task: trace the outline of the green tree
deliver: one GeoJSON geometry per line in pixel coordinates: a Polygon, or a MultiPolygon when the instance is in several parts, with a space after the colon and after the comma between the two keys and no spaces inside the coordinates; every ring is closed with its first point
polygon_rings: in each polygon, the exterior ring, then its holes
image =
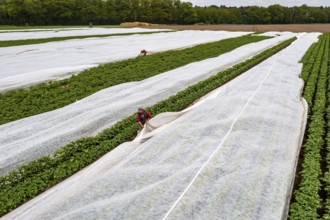
{"type": "Polygon", "coordinates": [[[270,13],[271,17],[271,23],[277,24],[281,24],[285,23],[286,8],[280,5],[273,5],[268,7],[268,12],[270,13]]]}
{"type": "Polygon", "coordinates": [[[174,22],[178,24],[192,24],[196,23],[197,19],[197,14],[194,9],[191,2],[182,2],[179,0],[174,0],[174,18],[175,18],[174,22]]]}
{"type": "Polygon", "coordinates": [[[26,21],[27,20],[25,16],[24,7],[24,1],[22,0],[7,0],[6,2],[7,6],[7,10],[8,16],[13,19],[11,19],[13,24],[18,25],[23,25],[26,21]]]}
{"type": "Polygon", "coordinates": [[[271,19],[271,15],[266,8],[254,6],[250,7],[247,7],[245,10],[247,18],[247,23],[252,24],[265,24],[270,23],[271,19]]]}
{"type": "Polygon", "coordinates": [[[241,14],[239,9],[235,7],[230,7],[232,8],[220,8],[222,15],[223,19],[223,23],[232,24],[239,24],[243,23],[242,14],[241,14]]]}
{"type": "Polygon", "coordinates": [[[242,24],[293,23],[325,23],[330,22],[330,7],[309,7],[305,5],[298,7],[285,7],[278,5],[272,5],[267,8],[254,6],[250,7],[228,7],[224,6],[194,7],[191,3],[178,0],[0,0],[0,24],[4,24],[23,25],[27,23],[37,25],[62,25],[87,24],[92,21],[95,24],[118,24],[129,21],[141,21],[153,23],[176,24],[193,24],[197,23],[214,24],[242,24]]]}

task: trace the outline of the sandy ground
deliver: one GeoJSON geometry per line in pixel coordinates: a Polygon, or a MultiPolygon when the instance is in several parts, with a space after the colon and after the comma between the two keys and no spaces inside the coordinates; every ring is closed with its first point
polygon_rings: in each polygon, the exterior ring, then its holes
{"type": "Polygon", "coordinates": [[[328,24],[300,24],[278,25],[168,25],[153,27],[149,27],[152,28],[177,29],[182,30],[216,30],[237,31],[248,31],[259,32],[276,31],[280,31],[303,32],[326,32],[330,33],[330,23],[328,24]]]}

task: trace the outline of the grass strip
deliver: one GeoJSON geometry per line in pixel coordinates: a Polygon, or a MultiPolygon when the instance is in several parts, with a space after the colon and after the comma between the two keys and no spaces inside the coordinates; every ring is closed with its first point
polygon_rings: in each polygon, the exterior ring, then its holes
{"type": "Polygon", "coordinates": [[[19,89],[0,94],[0,125],[16,120],[57,109],[73,103],[106,88],[123,83],[142,80],[191,63],[218,56],[231,51],[241,46],[251,43],[269,39],[269,37],[255,36],[247,35],[241,37],[233,38],[205,44],[199,45],[193,47],[175,51],[168,51],[144,57],[137,58],[101,65],[97,67],[86,70],[77,75],[67,79],[40,84],[26,89],[19,89]]]}
{"type": "MultiPolygon", "coordinates": [[[[0,178],[0,217],[59,182],[69,177],[90,164],[121,144],[134,138],[139,128],[136,122],[136,116],[133,115],[117,123],[112,127],[106,130],[94,137],[83,138],[68,145],[59,150],[53,155],[44,157],[23,166],[7,175],[0,178]]],[[[176,111],[180,111],[208,93],[221,86],[243,73],[290,45],[297,38],[292,38],[260,53],[252,58],[236,65],[190,87],[163,101],[162,101],[151,107],[146,108],[155,115],[163,112],[176,111]]]]}

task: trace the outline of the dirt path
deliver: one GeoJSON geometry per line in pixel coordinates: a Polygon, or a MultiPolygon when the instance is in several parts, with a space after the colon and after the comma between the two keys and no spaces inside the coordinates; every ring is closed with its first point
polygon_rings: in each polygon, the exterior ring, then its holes
{"type": "Polygon", "coordinates": [[[153,27],[148,27],[151,28],[159,28],[185,30],[216,30],[237,31],[250,31],[257,32],[276,31],[280,31],[303,32],[330,32],[330,24],[290,24],[286,25],[168,25],[153,27]]]}

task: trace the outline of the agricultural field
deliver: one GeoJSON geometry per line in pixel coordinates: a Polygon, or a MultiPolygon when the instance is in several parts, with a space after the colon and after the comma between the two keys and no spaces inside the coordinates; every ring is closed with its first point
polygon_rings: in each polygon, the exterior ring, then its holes
{"type": "Polygon", "coordinates": [[[31,30],[14,35],[10,30],[0,34],[0,38],[5,42],[16,36],[16,40],[47,40],[37,44],[26,42],[27,45],[5,47],[0,50],[0,61],[5,64],[0,77],[0,215],[5,219],[91,219],[97,217],[103,219],[227,219],[330,219],[330,189],[329,139],[330,99],[329,94],[330,76],[330,35],[318,33],[269,32],[263,33],[215,31],[167,31],[163,32],[140,29],[111,28],[90,34],[85,30],[71,28],[64,31],[31,30]],[[136,109],[141,106],[147,108],[154,117],[140,133],[136,120],[136,109]],[[136,57],[142,48],[152,52],[147,57],[136,57]],[[78,37],[54,42],[48,39],[78,37]],[[103,36],[106,34],[120,34],[116,36],[103,36]]]}
{"type": "MultiPolygon", "coordinates": [[[[138,82],[126,83],[104,89],[86,98],[58,110],[37,115],[10,123],[2,126],[1,131],[6,132],[0,139],[3,144],[1,148],[6,152],[3,156],[0,163],[1,165],[0,173],[2,173],[39,157],[52,153],[60,147],[85,136],[90,136],[95,134],[107,127],[129,116],[135,112],[139,105],[150,106],[159,102],[198,82],[211,76],[220,71],[240,62],[278,42],[293,37],[289,36],[274,38],[251,44],[241,47],[230,52],[223,56],[192,63],[138,82]],[[21,147],[19,151],[15,150],[26,137],[26,131],[33,134],[25,143],[24,150],[21,147]],[[72,128],[70,124],[76,124],[72,128]],[[108,114],[113,111],[115,114],[108,114]],[[40,136],[43,136],[41,143],[40,136]],[[17,129],[23,127],[27,129],[17,129]],[[122,104],[119,100],[123,100],[122,104]],[[16,137],[14,141],[12,137],[16,137]]],[[[140,71],[138,75],[143,76],[143,71],[140,71]]],[[[130,74],[134,78],[136,73],[130,74]]]]}
{"type": "Polygon", "coordinates": [[[0,61],[3,65],[0,75],[1,79],[0,84],[1,92],[19,88],[26,87],[48,81],[66,78],[78,72],[109,62],[113,62],[137,57],[142,49],[148,48],[151,53],[158,53],[163,51],[189,47],[196,45],[250,34],[247,32],[234,32],[194,31],[181,31],[183,32],[159,33],[145,35],[137,34],[126,36],[122,36],[81,39],[48,43],[44,44],[30,45],[2,48],[0,54],[0,61]],[[165,37],[167,43],[163,43],[165,37]]]}

